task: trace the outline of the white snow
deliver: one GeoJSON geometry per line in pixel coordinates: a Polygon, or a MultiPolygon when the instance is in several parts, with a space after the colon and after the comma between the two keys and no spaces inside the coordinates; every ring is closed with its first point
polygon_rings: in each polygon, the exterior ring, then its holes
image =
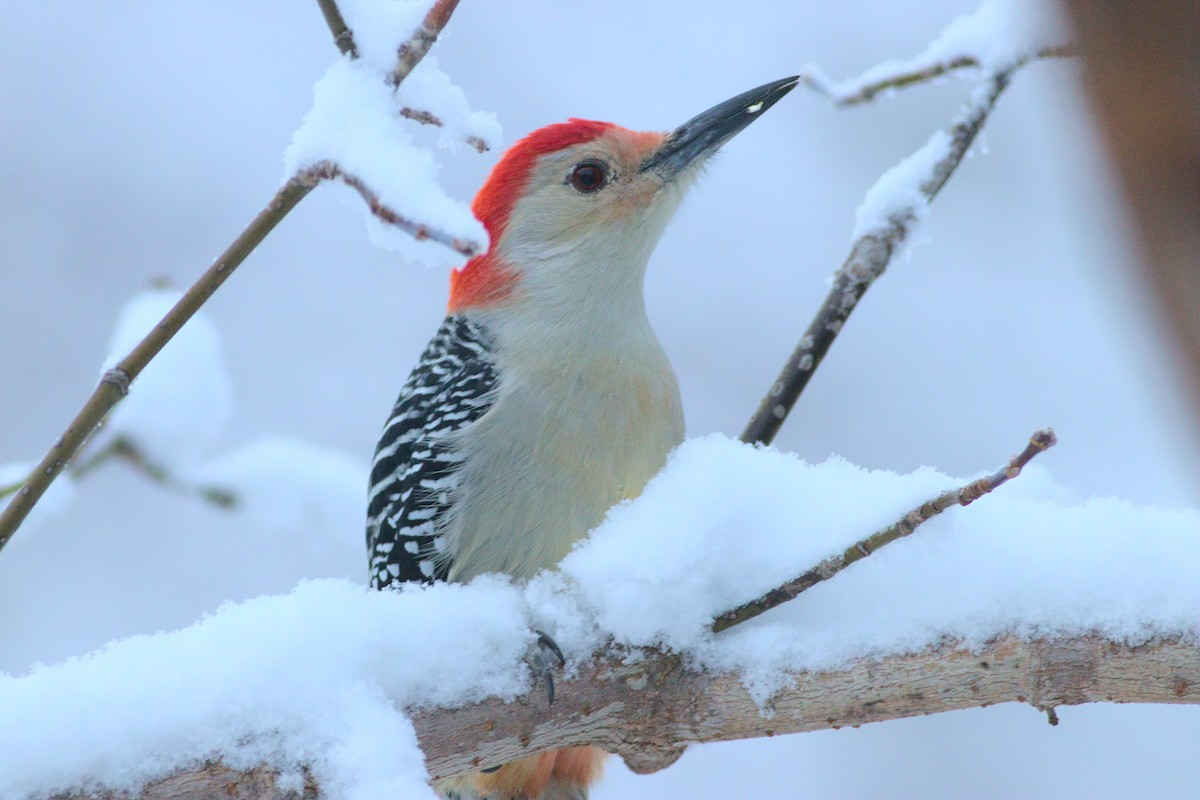
{"type": "Polygon", "coordinates": [[[539,578],[543,629],[557,636],[556,617],[565,617],[560,643],[610,634],[629,645],[660,644],[692,654],[698,663],[718,668],[739,668],[760,702],[781,685],[784,670],[830,668],[854,658],[915,650],[949,636],[977,645],[1000,633],[1078,633],[1095,630],[1119,640],[1142,641],[1155,634],[1200,633],[1200,510],[1141,508],[1114,498],[1075,499],[1039,465],[969,507],[951,509],[912,534],[779,609],[715,638],[707,634],[710,618],[759,595],[894,521],[919,503],[965,481],[926,468],[908,475],[865,470],[836,458],[816,466],[773,450],[759,450],[719,437],[687,441],[639,500],[612,511],[604,525],[563,562],[562,575],[539,578]],[[577,597],[563,611],[546,609],[545,597],[577,597]],[[580,621],[594,618],[599,634],[580,621]]]}
{"type": "Polygon", "coordinates": [[[928,217],[929,201],[920,188],[932,175],[935,165],[949,154],[952,138],[944,131],[939,130],[919,149],[883,174],[866,193],[856,212],[851,241],[855,242],[863,236],[871,234],[883,235],[895,218],[907,221],[908,231],[893,255],[893,260],[911,255],[911,246],[924,241],[923,226],[928,217]]]}
{"type": "MultiPolygon", "coordinates": [[[[202,311],[193,316],[132,383],[129,394],[115,408],[82,454],[96,453],[119,436],[133,442],[150,462],[173,473],[199,461],[218,441],[233,413],[233,392],[215,327],[202,311]]],[[[153,288],[135,295],[122,309],[108,346],[109,355],[101,369],[101,374],[118,363],[150,332],[183,295],[177,291],[153,288]]]]}
{"type": "Polygon", "coordinates": [[[338,0],[338,6],[348,27],[351,31],[361,60],[381,73],[389,72],[395,67],[399,48],[412,36],[434,4],[436,0],[338,0]]]}
{"type": "Polygon", "coordinates": [[[381,593],[342,581],[323,580],[300,584],[292,593],[226,606],[191,627],[176,632],[125,639],[91,655],[16,678],[0,675],[0,797],[12,800],[65,789],[91,779],[96,785],[131,786],[175,767],[219,753],[233,766],[270,761],[289,771],[306,762],[332,798],[432,797],[411,725],[392,705],[433,704],[497,695],[510,697],[525,688],[522,656],[530,642],[518,593],[497,579],[484,579],[469,587],[444,584],[421,592],[381,593]]]}
{"type": "Polygon", "coordinates": [[[892,522],[918,503],[961,482],[927,468],[908,475],[861,469],[837,458],[814,466],[795,457],[714,436],[685,442],[639,500],[621,506],[554,571],[520,589],[499,578],[379,594],[340,580],[302,583],[291,593],[227,606],[185,630],[124,640],[89,656],[0,680],[0,796],[15,799],[66,788],[87,779],[124,787],[217,753],[236,766],[269,761],[288,771],[308,762],[332,798],[430,797],[411,726],[398,709],[425,704],[459,704],[492,695],[511,697],[528,689],[523,659],[533,626],[548,631],[576,660],[609,638],[633,646],[661,645],[684,652],[695,665],[742,671],[755,698],[764,703],[788,681],[789,670],[833,667],[852,659],[910,651],[951,636],[976,645],[1000,633],[1038,634],[1091,632],[1137,643],[1157,634],[1197,635],[1200,621],[1200,511],[1142,508],[1111,498],[1077,499],[1040,465],[966,509],[952,509],[915,532],[767,615],[714,638],[707,630],[711,617],[754,597],[892,522]]]}
{"type": "MultiPolygon", "coordinates": [[[[76,487],[69,474],[63,472],[49,487],[32,509],[20,527],[9,542],[7,546],[16,546],[27,540],[34,530],[45,522],[66,512],[74,503],[76,496],[76,487]]],[[[24,482],[37,462],[12,463],[0,464],[0,490],[15,486],[24,482]]],[[[0,511],[7,507],[15,495],[15,492],[0,497],[0,511]]]]}
{"type": "MultiPolygon", "coordinates": [[[[427,55],[403,82],[398,91],[399,105],[431,113],[443,123],[440,145],[456,150],[468,137],[477,137],[493,148],[500,141],[502,134],[494,113],[472,111],[464,93],[439,68],[436,58],[427,55]]],[[[338,5],[348,26],[353,34],[361,62],[371,68],[381,80],[395,68],[399,49],[414,33],[434,4],[434,0],[341,0],[338,5]]]]}
{"type": "Polygon", "coordinates": [[[361,531],[368,474],[368,464],[343,452],[318,447],[293,438],[265,436],[247,445],[199,464],[179,477],[180,481],[199,488],[215,489],[231,493],[237,497],[237,513],[245,515],[265,534],[272,532],[287,535],[296,547],[298,534],[304,534],[304,545],[319,546],[328,543],[332,533],[353,535],[356,544],[361,546],[361,531]]]}
{"type": "MultiPolygon", "coordinates": [[[[285,179],[304,169],[323,162],[335,163],[345,172],[362,180],[384,205],[406,219],[475,243],[479,252],[485,251],[488,239],[485,230],[466,205],[447,196],[437,181],[438,166],[431,154],[413,143],[398,112],[403,105],[384,81],[384,75],[364,60],[342,59],[334,63],[314,88],[314,104],[285,153],[285,179]]],[[[402,252],[406,257],[425,263],[461,264],[465,259],[446,246],[432,241],[417,241],[408,234],[382,222],[364,207],[371,239],[377,245],[402,252]]],[[[445,92],[443,111],[459,101],[448,81],[440,82],[432,74],[418,90],[429,95],[445,92]]],[[[456,131],[476,124],[458,114],[450,116],[456,131]]]]}
{"type": "Polygon", "coordinates": [[[1003,68],[1042,49],[1060,45],[1067,40],[1066,27],[1054,4],[1045,0],[984,0],[975,12],[955,19],[918,56],[905,60],[890,60],[870,68],[857,76],[841,81],[832,81],[816,65],[806,65],[802,71],[820,90],[836,99],[855,96],[864,88],[886,80],[894,76],[921,72],[961,57],[973,57],[983,70],[990,71],[1003,68]]]}
{"type": "Polygon", "coordinates": [[[409,75],[399,88],[398,92],[401,105],[430,112],[443,122],[439,142],[441,146],[455,150],[470,137],[475,137],[483,141],[490,148],[495,146],[502,140],[502,132],[496,116],[492,112],[472,111],[464,91],[452,83],[449,77],[439,67],[436,57],[426,56],[409,75]]]}
{"type": "Polygon", "coordinates": [[[973,14],[962,16],[952,21],[915,61],[926,64],[933,64],[967,54],[974,56],[984,69],[1001,69],[1042,49],[1063,44],[1066,31],[1054,3],[1043,0],[984,0],[973,14]]]}

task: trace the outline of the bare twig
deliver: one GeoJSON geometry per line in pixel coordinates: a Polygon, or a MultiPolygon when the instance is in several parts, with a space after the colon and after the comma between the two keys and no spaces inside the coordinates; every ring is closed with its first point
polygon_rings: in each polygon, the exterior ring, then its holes
{"type": "Polygon", "coordinates": [[[1043,429],[1033,434],[1024,450],[996,472],[941,495],[918,506],[894,524],[852,545],[839,554],[831,557],[794,579],[735,609],[720,615],[713,621],[712,630],[718,633],[755,617],[792,599],[808,589],[830,578],[851,565],[887,545],[909,535],[920,525],[953,506],[966,506],[1020,474],[1022,468],[1035,456],[1057,443],[1053,430],[1043,429]]]}
{"type": "Polygon", "coordinates": [[[190,483],[180,480],[165,468],[149,459],[133,441],[122,436],[115,439],[93,455],[87,455],[86,448],[77,465],[72,465],[69,471],[72,478],[79,480],[109,461],[116,459],[163,488],[183,494],[197,496],[206,501],[225,509],[235,509],[239,501],[237,493],[227,488],[190,483]]]}
{"type": "MultiPolygon", "coordinates": [[[[830,729],[1009,702],[1025,703],[1043,709],[1095,702],[1200,704],[1200,649],[1194,640],[1174,638],[1133,645],[1094,634],[1067,638],[1022,639],[1006,635],[976,649],[951,641],[912,654],[862,660],[835,671],[794,673],[792,687],[770,700],[770,716],[749,696],[738,673],[716,673],[686,668],[677,655],[648,651],[631,664],[627,652],[611,646],[560,683],[560,698],[552,707],[525,699],[506,702],[496,699],[459,708],[423,709],[412,717],[430,776],[445,778],[564,746],[593,745],[621,755],[634,771],[651,772],[669,766],[690,743],[733,740],[830,729]]],[[[216,796],[301,799],[300,791],[288,795],[265,766],[242,774],[212,763],[190,767],[130,795],[79,792],[60,795],[54,800],[204,800],[216,796]]],[[[303,797],[321,797],[319,787],[306,781],[303,797]]]]}
{"type": "Polygon", "coordinates": [[[343,55],[358,59],[358,50],[352,33],[345,21],[335,0],[317,0],[325,20],[333,37],[335,43],[343,55]]]}
{"type": "Polygon", "coordinates": [[[328,161],[323,161],[306,168],[301,174],[311,181],[329,180],[338,179],[356,190],[367,204],[372,214],[385,223],[403,230],[418,240],[431,240],[447,246],[464,256],[471,257],[478,254],[480,248],[475,242],[453,236],[446,232],[422,223],[415,222],[401,215],[381,201],[377,194],[358,177],[344,171],[338,164],[328,161]]]}
{"type": "MultiPolygon", "coordinates": [[[[853,310],[874,281],[885,271],[898,247],[906,240],[917,216],[917,208],[913,206],[894,213],[885,227],[867,232],[853,243],[850,254],[835,275],[827,297],[779,375],[739,438],[745,442],[767,444],[772,441],[853,310]]],[[[947,132],[950,142],[945,155],[934,164],[919,189],[925,203],[932,202],[961,162],[1014,73],[1037,55],[1018,61],[990,76],[963,109],[947,132]]]]}
{"type": "Polygon", "coordinates": [[[397,63],[388,80],[391,86],[399,86],[428,52],[458,5],[459,0],[437,0],[424,19],[421,26],[399,49],[397,56],[397,63]]]}
{"type": "MultiPolygon", "coordinates": [[[[819,71],[809,70],[802,72],[801,80],[812,89],[825,96],[837,107],[847,107],[866,103],[875,99],[882,92],[906,88],[934,80],[950,72],[967,68],[978,68],[982,66],[977,57],[970,55],[962,55],[931,63],[905,71],[898,72],[869,83],[858,85],[849,91],[842,90],[819,71]]],[[[1025,60],[1073,57],[1077,50],[1071,44],[1039,49],[1025,60]]]]}
{"type": "MultiPolygon", "coordinates": [[[[404,118],[424,124],[443,128],[444,124],[441,118],[425,110],[415,109],[406,106],[400,109],[400,115],[404,118]]],[[[490,149],[488,143],[480,137],[475,135],[468,135],[464,138],[464,142],[482,154],[490,149]]]]}

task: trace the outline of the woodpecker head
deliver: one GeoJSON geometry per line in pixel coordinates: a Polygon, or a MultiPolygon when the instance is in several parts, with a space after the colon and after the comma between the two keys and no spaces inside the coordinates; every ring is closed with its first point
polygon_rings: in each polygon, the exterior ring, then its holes
{"type": "Polygon", "coordinates": [[[513,145],[497,164],[474,201],[473,210],[489,232],[491,249],[452,275],[450,312],[518,302],[525,296],[546,296],[554,303],[570,303],[572,298],[607,294],[606,288],[627,284],[639,287],[650,254],[685,192],[709,157],[798,84],[793,76],[764,85],[712,107],[670,133],[636,132],[611,123],[576,119],[538,129],[513,145]]]}

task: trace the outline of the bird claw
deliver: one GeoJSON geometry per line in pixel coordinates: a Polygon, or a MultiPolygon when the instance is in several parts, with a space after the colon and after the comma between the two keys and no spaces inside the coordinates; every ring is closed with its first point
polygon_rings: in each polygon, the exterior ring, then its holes
{"type": "MultiPolygon", "coordinates": [[[[535,682],[544,678],[546,683],[548,705],[552,705],[555,698],[555,688],[551,663],[551,658],[556,659],[560,668],[565,665],[566,659],[560,647],[549,635],[541,631],[535,630],[536,636],[536,647],[532,648],[527,657],[529,663],[534,674],[535,682]]],[[[478,770],[483,774],[491,774],[500,770],[504,765],[502,764],[478,770]]]]}
{"type": "Polygon", "coordinates": [[[551,657],[557,660],[559,668],[565,665],[565,657],[561,649],[551,637],[542,631],[534,631],[537,635],[537,647],[531,654],[532,667],[535,674],[535,679],[544,679],[546,683],[548,705],[552,705],[555,698],[555,688],[551,663],[551,657]]]}
{"type": "Polygon", "coordinates": [[[547,651],[555,656],[559,663],[560,667],[565,666],[566,660],[564,655],[561,649],[555,641],[547,634],[541,631],[535,631],[537,634],[537,643],[544,653],[547,651]]]}

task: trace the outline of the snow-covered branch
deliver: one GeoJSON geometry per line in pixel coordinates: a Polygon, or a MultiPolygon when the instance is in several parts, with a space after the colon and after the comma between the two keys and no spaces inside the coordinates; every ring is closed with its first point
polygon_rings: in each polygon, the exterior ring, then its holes
{"type": "MultiPolygon", "coordinates": [[[[597,745],[622,757],[634,772],[652,772],[671,765],[690,744],[816,731],[1011,702],[1027,703],[1057,719],[1056,708],[1093,702],[1200,703],[1200,647],[1189,641],[1164,638],[1135,646],[1098,635],[1027,639],[1006,635],[977,648],[950,641],[914,654],[862,660],[844,669],[792,673],[793,688],[771,699],[768,715],[748,692],[737,672],[718,673],[688,668],[676,654],[607,649],[560,684],[559,701],[547,708],[538,692],[517,701],[492,700],[459,708],[418,711],[412,718],[430,777],[445,777],[504,763],[545,750],[577,745],[597,745]]],[[[130,793],[72,793],[57,796],[62,800],[137,798],[141,800],[197,800],[217,796],[294,798],[324,795],[309,773],[295,772],[280,782],[278,769],[263,765],[238,771],[217,761],[186,768],[130,793]]]]}
{"type": "Polygon", "coordinates": [[[825,96],[836,106],[845,107],[871,102],[880,94],[933,81],[950,72],[975,69],[985,76],[1037,59],[1058,58],[1074,55],[1074,47],[1063,44],[1061,28],[1047,4],[1025,0],[984,0],[976,11],[953,20],[920,54],[906,60],[889,60],[848,79],[837,81],[830,78],[816,65],[806,65],[801,76],[809,87],[825,96]]]}
{"type": "Polygon", "coordinates": [[[1010,702],[1028,703],[1041,710],[1093,702],[1200,703],[1200,648],[1193,642],[1162,640],[1135,646],[1097,636],[1025,639],[1006,635],[976,649],[950,641],[915,654],[860,661],[844,669],[792,674],[793,687],[770,700],[768,713],[750,696],[737,673],[715,673],[687,668],[678,657],[653,651],[631,660],[623,650],[603,653],[560,687],[561,700],[549,709],[536,702],[506,703],[491,701],[459,709],[417,713],[414,721],[431,776],[452,775],[562,746],[593,744],[622,756],[632,770],[649,773],[670,765],[688,744],[814,731],[1010,702]]]}
{"type": "Polygon", "coordinates": [[[0,773],[0,796],[18,798],[94,786],[133,792],[171,776],[189,786],[208,786],[206,760],[238,771],[269,765],[294,789],[309,779],[333,796],[423,795],[428,774],[446,775],[566,744],[591,743],[619,752],[640,770],[662,767],[687,743],[801,731],[1015,700],[1044,708],[1091,701],[1200,702],[1196,511],[1141,508],[1110,498],[1077,499],[1032,465],[1006,489],[934,518],[916,535],[865,558],[787,604],[715,636],[711,620],[845,548],[916,502],[962,483],[927,469],[908,475],[865,471],[837,459],[814,466],[782,453],[714,437],[686,442],[637,500],[618,509],[555,570],[519,587],[497,576],[379,593],[345,581],[306,581],[290,593],[230,604],[186,629],[113,643],[97,653],[0,681],[0,747],[9,757],[0,773]],[[570,659],[551,708],[522,659],[536,627],[560,642],[570,659]]]}
{"type": "Polygon", "coordinates": [[[339,180],[358,192],[372,214],[383,223],[405,232],[418,242],[428,240],[441,244],[466,257],[478,255],[480,246],[477,242],[404,216],[388,205],[358,176],[346,172],[337,164],[323,160],[304,170],[304,174],[314,180],[339,180]]]}
{"type": "MultiPolygon", "coordinates": [[[[978,56],[961,54],[932,60],[925,56],[903,65],[889,63],[851,79],[839,82],[832,80],[814,65],[807,65],[801,74],[801,79],[813,90],[827,97],[835,106],[846,107],[872,102],[879,94],[934,81],[952,71],[983,68],[984,64],[978,56]]],[[[1041,48],[1024,56],[1025,60],[1075,57],[1075,48],[1069,45],[1056,45],[1041,48]]]]}
{"type": "Polygon", "coordinates": [[[743,441],[770,444],[861,298],[891,262],[916,239],[930,205],[964,158],[1014,73],[1033,60],[1068,55],[1070,48],[1044,43],[1041,37],[1054,26],[1043,23],[1038,14],[1019,14],[999,0],[986,0],[975,14],[954,21],[920,56],[905,62],[887,62],[839,85],[829,80],[815,66],[804,69],[807,83],[839,105],[851,105],[872,98],[885,88],[932,79],[953,67],[978,66],[982,75],[957,117],[947,129],[937,131],[922,148],[883,175],[867,193],[858,210],[850,253],[834,276],[829,294],[741,435],[743,441]]]}
{"type": "Polygon", "coordinates": [[[20,488],[0,513],[0,550],[4,547],[51,485],[109,413],[129,392],[131,385],[154,358],[269,233],[313,188],[312,184],[296,179],[287,182],[250,224],[216,260],[150,332],[114,367],[106,371],[93,393],[64,432],[30,473],[20,488]]]}
{"type": "Polygon", "coordinates": [[[840,553],[826,559],[797,577],[771,589],[763,595],[717,616],[713,624],[713,632],[719,633],[751,619],[797,597],[817,584],[830,579],[860,560],[913,533],[918,527],[954,506],[966,506],[1019,475],[1032,458],[1055,444],[1056,438],[1052,430],[1046,429],[1034,433],[1023,450],[997,471],[924,502],[887,527],[851,545],[840,553]]]}
{"type": "MultiPolygon", "coordinates": [[[[158,487],[232,511],[253,522],[260,534],[286,530],[290,536],[309,531],[326,538],[329,531],[361,517],[361,487],[367,480],[368,464],[345,453],[278,436],[261,436],[252,442],[230,450],[225,439],[234,411],[233,383],[217,327],[201,309],[146,368],[124,401],[111,413],[104,426],[91,437],[20,530],[25,541],[42,520],[66,513],[80,494],[85,480],[112,463],[129,468],[158,487]]],[[[121,310],[107,348],[108,356],[99,370],[102,374],[149,333],[180,299],[181,293],[157,285],[133,296],[121,310]]],[[[0,464],[0,504],[20,486],[30,467],[25,463],[0,464]]]]}
{"type": "MultiPolygon", "coordinates": [[[[72,422],[0,510],[0,550],[114,407],[123,400],[144,369],[273,229],[323,179],[338,178],[357,189],[369,205],[372,218],[408,234],[451,246],[461,258],[483,251],[487,234],[464,206],[446,197],[434,179],[436,166],[428,154],[410,145],[398,126],[402,104],[395,91],[418,66],[453,13],[458,0],[435,0],[431,3],[380,3],[375,0],[352,0],[361,35],[356,39],[336,3],[322,0],[321,9],[347,62],[337,63],[317,86],[317,100],[286,154],[289,176],[271,201],[145,337],[106,372],[72,422]],[[374,87],[367,76],[383,57],[389,65],[374,87]],[[351,66],[359,61],[368,63],[362,70],[351,66]]],[[[413,91],[448,130],[461,139],[485,141],[499,133],[492,116],[470,112],[462,93],[433,65],[420,76],[413,91]]],[[[417,240],[414,258],[429,260],[431,253],[417,240]]]]}

